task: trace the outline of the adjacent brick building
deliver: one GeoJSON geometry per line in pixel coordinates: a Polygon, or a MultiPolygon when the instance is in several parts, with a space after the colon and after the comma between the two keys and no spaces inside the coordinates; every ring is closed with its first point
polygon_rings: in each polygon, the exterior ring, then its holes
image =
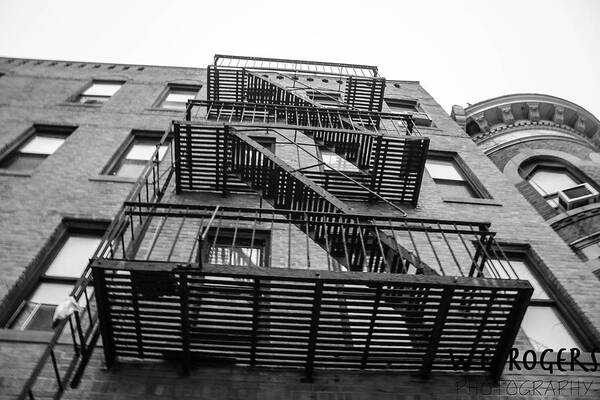
{"type": "Polygon", "coordinates": [[[600,273],[598,242],[600,238],[600,228],[597,215],[600,159],[597,152],[599,143],[600,121],[585,109],[569,101],[552,96],[536,94],[514,94],[484,101],[465,108],[454,106],[453,117],[462,124],[465,130],[546,221],[598,277],[600,273]]]}
{"type": "MultiPolygon", "coordinates": [[[[383,79],[374,66],[218,56],[204,69],[0,58],[0,199],[2,206],[0,314],[0,398],[52,397],[104,399],[139,398],[286,398],[389,399],[538,397],[597,398],[600,394],[600,377],[590,352],[600,343],[597,278],[564,241],[573,231],[555,212],[523,185],[518,185],[496,168],[518,154],[518,147],[492,160],[473,142],[471,114],[448,116],[418,82],[383,79]],[[504,362],[513,347],[540,358],[544,349],[576,348],[572,370],[533,368],[509,371],[504,362]],[[53,312],[74,286],[72,294],[81,308],[51,330],[53,312]]],[[[562,150],[581,160],[593,157],[598,121],[585,114],[574,124],[588,139],[550,140],[554,154],[562,150]]],[[[564,126],[573,119],[569,111],[563,111],[564,126]]]]}

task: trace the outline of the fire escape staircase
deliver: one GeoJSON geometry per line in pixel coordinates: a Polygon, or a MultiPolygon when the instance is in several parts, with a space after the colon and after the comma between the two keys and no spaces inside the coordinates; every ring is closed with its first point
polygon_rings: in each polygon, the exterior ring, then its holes
{"type": "Polygon", "coordinates": [[[427,265],[411,252],[402,247],[390,234],[381,229],[357,230],[347,230],[343,228],[339,235],[333,235],[335,240],[329,240],[324,231],[313,229],[313,225],[304,221],[302,212],[316,212],[332,214],[351,214],[350,209],[332,193],[294,169],[245,134],[237,132],[235,128],[227,126],[203,126],[175,123],[175,152],[179,155],[180,161],[176,166],[176,186],[179,191],[201,190],[212,191],[218,190],[225,194],[231,191],[258,191],[274,208],[293,211],[290,216],[303,222],[296,225],[334,257],[340,264],[353,271],[394,272],[407,272],[412,265],[420,274],[436,274],[435,270],[427,265]],[[361,236],[361,243],[371,247],[362,249],[362,256],[350,257],[344,250],[352,247],[338,245],[338,240],[344,240],[348,243],[356,243],[357,235],[361,236]],[[379,255],[381,257],[370,257],[368,263],[364,265],[366,253],[379,255]]]}
{"type": "MultiPolygon", "coordinates": [[[[380,109],[385,84],[375,78],[358,80],[352,76],[348,78],[346,98],[351,101],[346,109],[336,109],[320,108],[318,104],[293,92],[273,81],[243,69],[224,69],[211,66],[208,71],[208,102],[194,101],[191,106],[203,107],[207,121],[224,122],[234,125],[262,125],[268,128],[295,129],[301,127],[302,132],[356,166],[362,172],[346,174],[382,197],[391,201],[416,204],[429,142],[428,138],[409,136],[414,128],[409,117],[387,114],[372,110],[374,104],[380,109]],[[378,131],[382,118],[401,120],[404,132],[386,135],[378,131]],[[371,86],[361,81],[369,81],[371,86]]],[[[306,172],[307,176],[343,200],[375,200],[372,194],[354,190],[355,184],[331,170],[306,172]]],[[[190,121],[192,111],[188,110],[186,117],[190,121]]]]}

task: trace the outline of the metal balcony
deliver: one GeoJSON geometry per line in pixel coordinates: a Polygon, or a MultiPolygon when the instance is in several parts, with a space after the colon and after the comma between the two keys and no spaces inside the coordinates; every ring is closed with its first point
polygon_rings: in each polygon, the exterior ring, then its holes
{"type": "Polygon", "coordinates": [[[319,368],[403,370],[426,376],[432,371],[460,371],[484,372],[499,376],[533,290],[528,282],[483,278],[509,275],[493,268],[512,269],[486,223],[446,221],[295,211],[127,202],[120,219],[113,224],[92,265],[105,356],[109,367],[118,359],[136,358],[178,360],[187,372],[194,363],[213,362],[261,366],[302,368],[308,379],[319,368]],[[269,232],[261,251],[257,245],[261,233],[269,232]],[[380,233],[392,239],[402,250],[397,252],[380,233]],[[424,272],[430,264],[436,273],[424,272]]]}
{"type": "MultiPolygon", "coordinates": [[[[407,136],[401,137],[377,135],[369,132],[335,131],[305,127],[302,131],[313,132],[314,136],[332,144],[337,151],[367,170],[354,173],[345,173],[325,164],[294,141],[282,135],[277,135],[282,145],[294,146],[314,159],[312,167],[326,165],[327,169],[303,168],[295,169],[261,146],[248,135],[260,125],[255,124],[249,127],[202,123],[186,123],[174,122],[174,132],[177,186],[177,191],[220,191],[224,194],[231,192],[246,192],[257,189],[266,199],[275,198],[274,207],[285,208],[307,187],[322,187],[319,196],[329,198],[335,196],[342,200],[360,200],[417,203],[428,144],[427,138],[407,136]]],[[[268,123],[261,128],[272,129],[268,123]]],[[[322,211],[314,208],[307,211],[322,211]]]]}

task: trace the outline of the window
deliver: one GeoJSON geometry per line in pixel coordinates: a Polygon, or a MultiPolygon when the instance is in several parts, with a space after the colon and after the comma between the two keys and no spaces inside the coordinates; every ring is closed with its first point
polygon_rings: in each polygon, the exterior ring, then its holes
{"type": "Polygon", "coordinates": [[[537,278],[528,258],[522,253],[508,253],[510,264],[494,259],[488,261],[483,276],[504,279],[519,279],[528,280],[534,289],[531,300],[522,322],[521,327],[528,338],[533,348],[537,351],[542,351],[547,348],[555,349],[576,347],[581,348],[579,342],[566,326],[554,299],[537,278]]]}
{"type": "Polygon", "coordinates": [[[559,208],[558,196],[558,192],[575,186],[581,183],[578,179],[571,174],[566,168],[558,166],[542,165],[535,165],[525,177],[530,184],[541,194],[549,205],[554,208],[559,208]]]}
{"type": "Polygon", "coordinates": [[[324,91],[307,91],[307,96],[312,100],[318,102],[321,106],[329,108],[342,107],[345,105],[342,101],[341,94],[340,92],[324,91]]]}
{"type": "Polygon", "coordinates": [[[75,101],[82,104],[101,104],[105,103],[120,89],[124,82],[110,81],[94,81],[90,86],[79,95],[75,101]]]}
{"type": "Polygon", "coordinates": [[[23,139],[16,144],[15,148],[0,160],[0,168],[23,172],[33,170],[45,159],[56,151],[64,142],[67,136],[76,128],[69,127],[41,126],[37,125],[25,135],[23,139]]]}
{"type": "Polygon", "coordinates": [[[250,138],[257,142],[259,145],[275,154],[275,149],[276,141],[275,137],[263,136],[250,136],[250,138]]]}
{"type": "Polygon", "coordinates": [[[434,126],[432,121],[428,114],[423,112],[416,99],[407,99],[389,98],[385,98],[385,102],[388,106],[392,113],[405,114],[411,114],[413,118],[415,125],[421,126],[430,127],[434,126]]]}
{"type": "Polygon", "coordinates": [[[238,266],[252,266],[265,267],[269,266],[268,242],[269,236],[268,232],[249,229],[219,229],[209,233],[204,243],[202,251],[203,251],[204,262],[211,264],[238,266]]]}
{"type": "Polygon", "coordinates": [[[49,260],[45,266],[44,271],[31,293],[23,302],[11,319],[9,326],[14,329],[26,330],[46,330],[51,329],[53,316],[56,305],[64,302],[69,295],[75,283],[81,276],[88,264],[89,260],[100,243],[101,239],[101,232],[89,232],[82,231],[67,233],[50,253],[49,260]]]}
{"type": "Polygon", "coordinates": [[[417,104],[418,104],[416,100],[410,99],[399,99],[385,98],[385,102],[392,111],[392,112],[396,111],[403,112],[415,112],[419,111],[417,104]]]}
{"type": "Polygon", "coordinates": [[[436,155],[434,154],[427,159],[426,164],[427,171],[434,181],[445,197],[476,198],[483,198],[483,189],[479,189],[475,187],[473,180],[468,179],[464,169],[460,166],[461,162],[455,154],[442,154],[436,155]]]}
{"type": "Polygon", "coordinates": [[[188,100],[193,100],[196,96],[201,87],[200,86],[186,85],[169,85],[165,94],[159,106],[161,108],[167,109],[184,111],[186,108],[186,104],[188,100]]]}
{"type": "MultiPolygon", "coordinates": [[[[127,144],[112,163],[110,168],[108,168],[108,174],[118,176],[130,178],[138,178],[151,158],[163,133],[139,132],[134,132],[129,140],[127,144]]],[[[159,154],[159,161],[163,159],[168,149],[168,145],[160,145],[159,154]]]]}
{"type": "Polygon", "coordinates": [[[331,169],[327,166],[328,165],[339,171],[346,172],[359,172],[360,170],[353,164],[347,160],[335,153],[327,150],[321,150],[321,159],[326,165],[323,166],[326,171],[331,169]]]}
{"type": "Polygon", "coordinates": [[[571,248],[585,261],[594,260],[600,258],[600,232],[596,232],[592,234],[581,238],[574,241],[570,244],[571,248]]]}

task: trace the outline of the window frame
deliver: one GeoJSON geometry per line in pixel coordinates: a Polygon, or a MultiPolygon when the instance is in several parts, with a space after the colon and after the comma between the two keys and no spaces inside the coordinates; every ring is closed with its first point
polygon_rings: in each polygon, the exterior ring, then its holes
{"type": "MultiPolygon", "coordinates": [[[[13,300],[7,307],[8,312],[0,322],[0,326],[9,329],[22,331],[29,329],[20,327],[13,327],[30,298],[34,295],[41,283],[68,283],[74,286],[79,279],[65,276],[46,276],[46,272],[71,236],[91,236],[98,237],[101,242],[111,222],[107,220],[92,220],[70,219],[68,218],[63,220],[55,232],[51,236],[49,240],[38,253],[36,259],[28,269],[27,273],[28,277],[24,286],[20,288],[16,296],[11,296],[13,300]]],[[[36,331],[46,331],[37,329],[36,331]]]]}
{"type": "Polygon", "coordinates": [[[249,135],[250,138],[255,141],[259,144],[264,148],[270,151],[274,154],[276,153],[276,138],[275,136],[265,135],[249,135]]]}
{"type": "Polygon", "coordinates": [[[335,174],[336,172],[325,165],[325,161],[323,159],[323,152],[326,152],[326,154],[332,154],[342,160],[342,162],[352,166],[352,169],[345,169],[335,168],[346,175],[351,176],[364,175],[365,172],[349,161],[345,158],[334,152],[334,151],[317,146],[318,150],[318,158],[323,164],[319,165],[321,171],[327,173],[331,173],[335,174]]]}
{"type": "Polygon", "coordinates": [[[391,113],[401,115],[412,115],[414,124],[421,127],[434,128],[436,127],[431,118],[422,108],[418,100],[409,98],[400,98],[384,97],[384,101],[391,113]]]}
{"type": "MultiPolygon", "coordinates": [[[[456,152],[447,152],[431,150],[428,153],[425,163],[425,169],[430,177],[438,187],[445,184],[446,185],[454,184],[454,182],[464,182],[463,186],[466,186],[468,191],[474,194],[474,196],[468,197],[461,196],[460,199],[492,199],[492,197],[479,180],[471,171],[467,165],[456,152]],[[455,169],[463,179],[462,181],[439,178],[434,178],[427,168],[427,160],[433,160],[449,162],[453,163],[455,169]]],[[[447,196],[444,190],[440,190],[443,198],[453,198],[456,196],[447,196]]]]}
{"type": "Polygon", "coordinates": [[[573,180],[579,182],[574,186],[587,183],[593,188],[599,190],[596,184],[577,168],[564,160],[546,157],[530,159],[522,163],[518,169],[521,178],[527,182],[546,202],[551,207],[555,210],[560,211],[562,210],[558,202],[558,192],[543,194],[538,190],[537,185],[532,184],[530,180],[534,173],[540,169],[553,170],[563,170],[573,180]],[[556,207],[552,206],[549,202],[551,200],[556,200],[556,207]]]}
{"type": "Polygon", "coordinates": [[[71,103],[86,106],[98,107],[104,105],[122,89],[126,82],[125,80],[115,79],[116,80],[106,79],[93,79],[85,85],[79,92],[70,98],[68,102],[71,103]],[[88,95],[84,95],[85,92],[91,88],[95,84],[110,84],[114,85],[116,84],[120,85],[119,89],[114,93],[110,96],[88,95]],[[105,100],[92,103],[81,102],[81,100],[84,96],[89,97],[100,98],[105,100]]]}
{"type": "Polygon", "coordinates": [[[306,96],[312,101],[318,103],[321,107],[328,108],[336,108],[345,107],[345,102],[343,93],[341,91],[329,90],[311,90],[306,90],[306,96]]]}
{"type": "Polygon", "coordinates": [[[188,90],[190,91],[195,90],[194,100],[197,98],[203,86],[204,85],[198,84],[174,83],[168,83],[159,96],[153,105],[152,108],[169,111],[180,112],[185,112],[187,102],[183,105],[183,109],[175,108],[164,107],[164,103],[165,103],[170,93],[174,90],[188,90]]]}
{"type": "MultiPolygon", "coordinates": [[[[160,131],[144,130],[132,130],[128,136],[118,148],[105,166],[101,172],[102,175],[106,175],[118,179],[138,179],[120,175],[116,173],[122,166],[126,156],[137,140],[141,140],[154,141],[157,145],[164,134],[165,133],[160,131]]],[[[172,135],[168,135],[167,141],[164,145],[168,147],[170,142],[172,139],[172,135]]],[[[168,150],[163,157],[163,160],[168,154],[168,150]]],[[[148,163],[149,160],[144,161],[144,165],[148,163]]]]}
{"type": "MultiPolygon", "coordinates": [[[[593,347],[593,342],[588,335],[588,332],[576,316],[576,310],[560,295],[561,291],[555,282],[549,278],[552,273],[542,260],[533,250],[530,245],[526,244],[502,243],[498,243],[509,261],[516,260],[524,262],[530,273],[537,281],[546,294],[548,295],[549,299],[535,299],[532,297],[528,306],[553,308],[557,315],[558,319],[571,337],[583,347],[582,351],[593,347]]],[[[520,327],[528,341],[531,341],[522,327],[520,327]]]]}
{"type": "Polygon", "coordinates": [[[402,109],[406,109],[406,112],[412,113],[421,112],[418,101],[416,99],[396,98],[384,97],[384,102],[390,109],[392,113],[396,113],[403,114],[404,112],[398,110],[394,110],[394,107],[402,109]]]}
{"type": "Polygon", "coordinates": [[[0,170],[18,173],[30,173],[34,171],[49,157],[56,153],[65,143],[67,139],[78,127],[76,126],[38,124],[34,124],[20,135],[0,154],[0,170]],[[40,158],[41,160],[36,166],[31,169],[25,170],[19,170],[13,169],[9,166],[5,166],[12,158],[18,156],[21,148],[31,141],[35,136],[40,136],[55,137],[64,139],[63,143],[54,151],[52,153],[41,155],[43,154],[25,153],[30,155],[31,158],[40,158]]]}
{"type": "MultiPolygon", "coordinates": [[[[600,231],[597,231],[591,234],[573,241],[569,244],[572,250],[585,262],[589,261],[594,260],[594,258],[590,258],[582,251],[586,248],[594,246],[600,246],[600,231]]],[[[599,255],[596,259],[600,259],[599,255]]]]}
{"type": "Polygon", "coordinates": [[[240,228],[221,227],[217,228],[210,228],[207,234],[206,239],[202,244],[201,251],[202,263],[209,264],[211,248],[215,242],[215,238],[219,241],[224,238],[229,239],[232,243],[229,247],[233,245],[233,238],[236,237],[236,241],[240,238],[251,240],[250,246],[252,246],[252,236],[255,240],[260,240],[262,243],[264,265],[249,265],[227,264],[214,264],[224,266],[258,268],[271,268],[271,243],[272,245],[271,231],[264,229],[240,228]]]}

